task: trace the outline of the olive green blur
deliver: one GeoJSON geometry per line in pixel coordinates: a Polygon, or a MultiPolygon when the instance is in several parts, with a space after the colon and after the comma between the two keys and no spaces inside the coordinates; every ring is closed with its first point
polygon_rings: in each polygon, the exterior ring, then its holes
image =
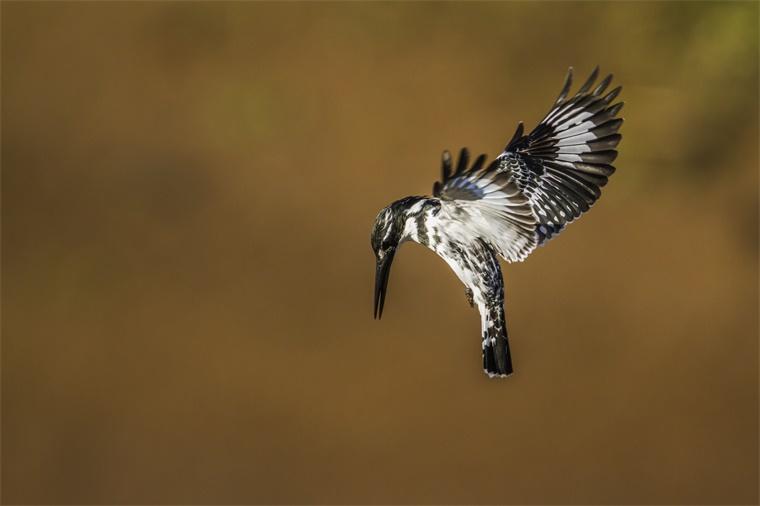
{"type": "Polygon", "coordinates": [[[472,504],[751,504],[758,498],[758,2],[424,3],[2,2],[2,501],[15,504],[467,503],[472,504]],[[481,370],[479,315],[467,305],[463,287],[441,259],[416,244],[403,245],[396,257],[382,321],[372,320],[374,261],[368,239],[376,212],[398,197],[431,193],[442,149],[498,154],[521,119],[529,130],[544,116],[559,91],[569,65],[582,81],[597,63],[623,86],[623,139],[615,173],[596,207],[521,264],[503,264],[514,376],[490,381],[481,370]]]}

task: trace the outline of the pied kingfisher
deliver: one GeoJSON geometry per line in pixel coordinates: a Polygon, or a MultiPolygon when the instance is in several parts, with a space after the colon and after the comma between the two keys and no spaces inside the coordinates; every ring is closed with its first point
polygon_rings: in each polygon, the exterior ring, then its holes
{"type": "Polygon", "coordinates": [[[486,155],[479,155],[470,166],[467,148],[461,150],[455,168],[448,150],[442,154],[442,181],[433,185],[433,197],[407,197],[392,203],[378,213],[371,236],[371,245],[376,256],[376,273],[374,307],[375,319],[382,316],[390,269],[397,248],[404,242],[410,240],[428,247],[446,262],[465,286],[465,293],[470,306],[477,306],[481,319],[483,368],[490,377],[504,377],[513,372],[503,304],[504,298],[503,280],[497,255],[509,262],[522,261],[538,246],[546,242],[593,205],[615,168],[611,165],[617,155],[616,147],[622,138],[618,131],[624,119],[616,117],[623,105],[622,101],[611,105],[622,89],[618,87],[603,95],[613,77],[609,75],[591,90],[600,72],[597,66],[575,95],[567,98],[573,80],[570,68],[559,96],[546,116],[530,134],[524,135],[522,121],[502,153],[486,166],[486,155]]]}

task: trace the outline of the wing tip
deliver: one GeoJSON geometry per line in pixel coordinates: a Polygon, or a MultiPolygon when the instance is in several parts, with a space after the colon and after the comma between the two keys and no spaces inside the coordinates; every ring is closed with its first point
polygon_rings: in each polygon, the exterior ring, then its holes
{"type": "Polygon", "coordinates": [[[519,121],[515,131],[512,137],[506,146],[504,150],[505,152],[510,151],[517,142],[523,137],[524,133],[524,125],[522,121],[519,121]]]}
{"type": "Polygon", "coordinates": [[[450,152],[447,149],[442,152],[441,164],[442,176],[442,181],[445,182],[450,178],[452,169],[451,156],[450,152]]]}
{"type": "Polygon", "coordinates": [[[566,75],[565,80],[562,87],[559,95],[555,102],[555,106],[559,104],[564,101],[568,94],[572,85],[573,72],[573,68],[574,67],[570,66],[566,75]]]}

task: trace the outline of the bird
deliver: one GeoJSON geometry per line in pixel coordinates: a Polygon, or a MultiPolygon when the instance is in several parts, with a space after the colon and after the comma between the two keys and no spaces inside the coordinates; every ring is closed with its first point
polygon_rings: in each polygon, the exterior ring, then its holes
{"type": "Polygon", "coordinates": [[[392,262],[400,244],[410,241],[426,246],[445,261],[465,287],[466,300],[480,313],[483,371],[491,378],[509,376],[513,371],[504,307],[504,286],[499,257],[508,262],[521,262],[538,247],[545,244],[592,207],[615,169],[613,165],[622,136],[619,131],[624,119],[617,116],[624,105],[622,101],[613,103],[623,88],[619,86],[607,91],[614,76],[608,75],[597,84],[600,69],[597,65],[575,94],[570,95],[573,79],[573,67],[569,68],[559,95],[545,116],[530,133],[525,134],[523,123],[519,122],[513,135],[502,152],[488,164],[486,154],[481,154],[471,163],[468,148],[461,148],[455,165],[449,151],[443,151],[441,162],[441,180],[433,184],[432,196],[409,196],[393,202],[378,213],[371,232],[371,244],[376,260],[374,296],[374,319],[382,318],[392,262]]]}

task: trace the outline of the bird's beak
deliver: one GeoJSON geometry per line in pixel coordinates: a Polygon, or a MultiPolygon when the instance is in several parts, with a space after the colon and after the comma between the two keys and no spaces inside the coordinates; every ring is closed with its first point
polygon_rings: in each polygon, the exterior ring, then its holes
{"type": "Polygon", "coordinates": [[[380,319],[382,315],[384,303],[389,277],[390,269],[395,253],[395,248],[388,250],[383,258],[377,260],[374,305],[374,315],[375,319],[380,319]]]}

